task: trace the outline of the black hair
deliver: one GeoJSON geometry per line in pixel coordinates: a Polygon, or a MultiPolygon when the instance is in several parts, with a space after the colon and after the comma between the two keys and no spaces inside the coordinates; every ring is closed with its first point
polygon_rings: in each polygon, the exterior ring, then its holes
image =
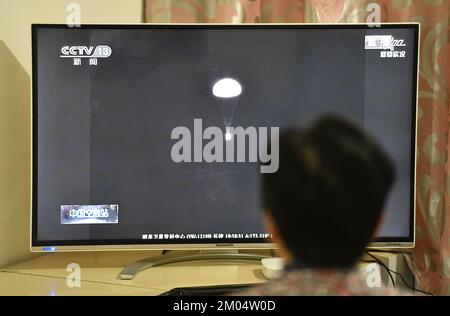
{"type": "Polygon", "coordinates": [[[322,116],[308,128],[303,130],[292,128],[281,131],[279,139],[279,168],[277,172],[263,174],[263,207],[272,217],[282,240],[287,248],[299,262],[315,267],[349,268],[361,257],[365,248],[370,241],[379,222],[386,197],[394,179],[394,169],[390,160],[376,141],[357,125],[337,116],[322,116]]]}

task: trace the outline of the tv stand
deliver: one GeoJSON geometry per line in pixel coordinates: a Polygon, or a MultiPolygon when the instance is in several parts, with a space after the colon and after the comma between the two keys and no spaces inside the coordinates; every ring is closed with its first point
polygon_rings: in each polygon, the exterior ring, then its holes
{"type": "Polygon", "coordinates": [[[200,250],[196,251],[163,251],[161,255],[157,256],[149,257],[133,263],[125,267],[120,273],[120,279],[125,280],[131,280],[139,273],[149,268],[163,265],[171,263],[196,260],[210,260],[214,259],[239,260],[259,260],[272,256],[271,252],[266,250],[264,254],[239,252],[239,250],[200,250]]]}

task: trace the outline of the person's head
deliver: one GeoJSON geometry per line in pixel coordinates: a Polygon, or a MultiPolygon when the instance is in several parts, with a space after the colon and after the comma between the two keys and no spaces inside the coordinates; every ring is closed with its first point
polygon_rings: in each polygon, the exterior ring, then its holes
{"type": "Polygon", "coordinates": [[[290,128],[280,132],[279,143],[279,167],[278,172],[263,174],[263,207],[267,216],[269,227],[280,246],[288,253],[290,258],[313,267],[347,268],[352,266],[361,256],[366,246],[373,236],[380,219],[385,200],[394,178],[394,171],[391,161],[375,141],[362,129],[356,125],[338,117],[324,116],[316,121],[308,128],[303,130],[290,128]]]}

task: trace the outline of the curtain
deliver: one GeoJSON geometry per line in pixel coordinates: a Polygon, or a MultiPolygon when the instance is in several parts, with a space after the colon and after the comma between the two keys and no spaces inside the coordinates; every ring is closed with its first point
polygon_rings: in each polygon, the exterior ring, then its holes
{"type": "Polygon", "coordinates": [[[413,273],[423,289],[439,295],[450,295],[450,184],[449,141],[450,39],[450,0],[146,0],[146,22],[162,22],[185,23],[193,22],[226,23],[264,23],[303,22],[307,23],[326,22],[365,22],[372,9],[369,5],[373,3],[380,4],[381,22],[407,22],[412,21],[421,23],[421,47],[418,120],[418,159],[416,183],[416,245],[408,257],[413,273]]]}

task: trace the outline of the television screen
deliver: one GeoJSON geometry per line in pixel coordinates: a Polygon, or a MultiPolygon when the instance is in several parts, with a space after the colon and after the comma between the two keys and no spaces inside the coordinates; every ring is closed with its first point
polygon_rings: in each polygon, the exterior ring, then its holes
{"type": "Polygon", "coordinates": [[[384,24],[378,27],[363,25],[86,25],[72,29],[64,25],[33,25],[33,169],[32,244],[37,251],[62,246],[139,245],[169,249],[178,245],[194,244],[200,246],[228,245],[233,246],[271,243],[262,221],[260,187],[261,172],[277,172],[277,162],[266,141],[276,136],[277,130],[292,126],[304,126],[323,114],[333,113],[358,121],[381,143],[396,164],[396,181],[387,201],[384,222],[375,241],[391,243],[413,242],[418,24],[384,24]],[[259,162],[268,160],[267,171],[259,162]]]}

